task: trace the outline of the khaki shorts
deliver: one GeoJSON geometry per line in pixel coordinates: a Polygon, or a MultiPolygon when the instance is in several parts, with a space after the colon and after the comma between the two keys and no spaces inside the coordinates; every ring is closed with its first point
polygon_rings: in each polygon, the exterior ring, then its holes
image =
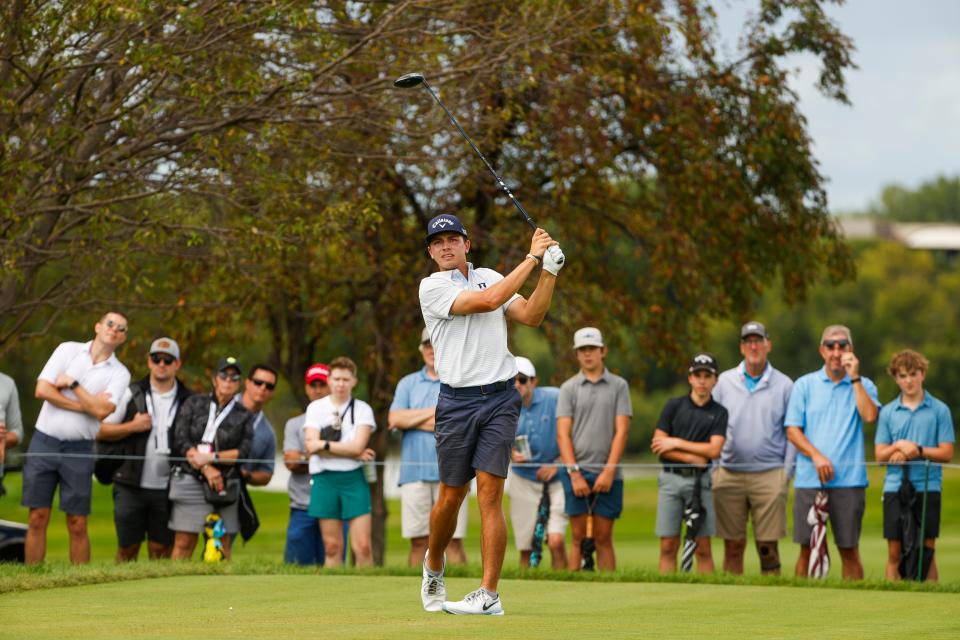
{"type": "MultiPolygon", "coordinates": [[[[541,500],[543,483],[526,479],[511,471],[508,476],[507,492],[510,497],[510,515],[513,528],[516,547],[518,551],[531,551],[532,543],[538,508],[541,500]]],[[[569,517],[564,513],[565,497],[563,485],[558,479],[549,484],[550,508],[546,530],[547,534],[565,534],[569,517]]]]}
{"type": "Polygon", "coordinates": [[[781,468],[760,472],[737,472],[720,467],[713,474],[713,489],[717,535],[726,540],[747,540],[747,518],[752,517],[755,540],[762,541],[776,541],[786,536],[786,514],[788,490],[788,482],[785,469],[781,468]]]}
{"type": "MultiPolygon", "coordinates": [[[[439,496],[440,482],[431,482],[418,481],[406,483],[400,486],[401,500],[401,520],[402,538],[428,537],[429,533],[431,511],[439,496]]],[[[468,496],[464,498],[457,518],[457,522],[453,537],[455,539],[464,539],[467,529],[467,508],[468,496]]]]}

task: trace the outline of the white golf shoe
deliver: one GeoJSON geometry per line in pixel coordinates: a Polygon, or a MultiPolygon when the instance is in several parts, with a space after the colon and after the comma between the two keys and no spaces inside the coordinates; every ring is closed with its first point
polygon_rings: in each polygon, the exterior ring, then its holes
{"type": "Polygon", "coordinates": [[[490,598],[482,588],[466,595],[463,600],[455,602],[443,602],[443,611],[451,614],[464,615],[504,615],[504,613],[499,596],[490,598]]]}
{"type": "MultiPolygon", "coordinates": [[[[446,599],[446,591],[442,570],[440,575],[433,576],[428,573],[425,559],[423,565],[421,591],[421,597],[423,605],[425,611],[432,612],[438,612],[443,610],[443,605],[446,599]]],[[[444,560],[444,569],[445,567],[445,558],[444,560]]]]}

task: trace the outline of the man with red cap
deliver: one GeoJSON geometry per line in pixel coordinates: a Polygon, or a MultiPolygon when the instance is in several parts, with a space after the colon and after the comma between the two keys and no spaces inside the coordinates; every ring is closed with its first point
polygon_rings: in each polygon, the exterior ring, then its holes
{"type": "MultiPolygon", "coordinates": [[[[290,516],[287,532],[284,561],[288,563],[305,564],[323,564],[325,556],[318,520],[308,515],[310,492],[310,479],[303,431],[305,412],[287,421],[284,431],[283,451],[285,465],[291,473],[288,485],[290,500],[290,516]]],[[[323,398],[329,394],[328,380],[329,370],[326,364],[316,363],[309,367],[305,375],[305,393],[310,402],[323,398]]]]}

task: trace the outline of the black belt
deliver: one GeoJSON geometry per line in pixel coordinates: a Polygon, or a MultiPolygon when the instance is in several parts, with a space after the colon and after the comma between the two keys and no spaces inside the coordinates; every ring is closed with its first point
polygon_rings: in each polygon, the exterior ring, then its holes
{"type": "Polygon", "coordinates": [[[458,396],[474,396],[487,395],[503,391],[513,387],[513,379],[509,379],[488,384],[476,386],[455,388],[441,382],[440,391],[449,395],[458,396]]]}
{"type": "Polygon", "coordinates": [[[667,466],[662,467],[664,471],[687,477],[693,477],[706,470],[695,467],[667,466]]]}

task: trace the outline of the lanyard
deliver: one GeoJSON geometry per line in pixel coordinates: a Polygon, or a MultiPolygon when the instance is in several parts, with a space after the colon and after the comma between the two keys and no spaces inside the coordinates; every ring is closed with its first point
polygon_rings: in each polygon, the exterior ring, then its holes
{"type": "Polygon", "coordinates": [[[220,425],[230,412],[236,403],[235,396],[217,416],[216,413],[217,404],[215,398],[211,398],[207,424],[202,437],[202,443],[213,444],[217,431],[220,425]]]}
{"type": "MultiPolygon", "coordinates": [[[[168,447],[160,447],[161,437],[166,443],[167,434],[170,426],[173,422],[175,416],[178,409],[178,401],[175,395],[166,419],[164,422],[160,422],[155,414],[154,403],[152,397],[152,393],[148,392],[145,395],[145,402],[148,414],[151,416],[154,426],[154,447],[157,451],[164,452],[169,452],[168,447]]],[[[177,390],[175,385],[174,390],[177,390]]]]}

